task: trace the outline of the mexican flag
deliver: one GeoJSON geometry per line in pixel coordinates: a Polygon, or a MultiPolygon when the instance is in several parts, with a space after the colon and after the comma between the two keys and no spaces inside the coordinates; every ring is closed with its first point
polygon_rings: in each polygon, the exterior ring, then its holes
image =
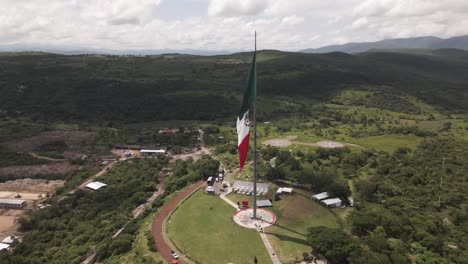
{"type": "Polygon", "coordinates": [[[237,119],[237,125],[236,123],[238,138],[239,164],[240,169],[239,172],[241,171],[244,165],[247,156],[248,150],[250,130],[249,129],[250,125],[249,118],[249,111],[253,102],[255,101],[256,93],[256,55],[255,51],[253,57],[248,76],[247,86],[244,92],[243,102],[237,119]]]}

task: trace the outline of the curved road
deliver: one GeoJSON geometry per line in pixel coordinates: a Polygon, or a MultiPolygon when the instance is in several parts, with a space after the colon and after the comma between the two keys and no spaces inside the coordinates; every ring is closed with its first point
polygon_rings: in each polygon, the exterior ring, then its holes
{"type": "MultiPolygon", "coordinates": [[[[159,210],[152,224],[151,230],[153,237],[155,241],[156,248],[159,253],[166,261],[171,262],[173,258],[170,254],[171,246],[165,241],[163,231],[164,233],[163,226],[165,220],[169,215],[178,205],[181,202],[189,196],[193,192],[205,183],[202,181],[196,183],[177,193],[175,197],[174,197],[163,206],[159,210]]],[[[179,258],[179,263],[184,263],[180,260],[179,258]]],[[[180,251],[176,253],[180,255],[180,251]]]]}

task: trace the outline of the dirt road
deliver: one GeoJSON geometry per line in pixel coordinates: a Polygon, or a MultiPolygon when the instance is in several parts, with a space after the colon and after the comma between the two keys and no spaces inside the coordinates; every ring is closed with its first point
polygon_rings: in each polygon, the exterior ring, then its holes
{"type": "Polygon", "coordinates": [[[86,185],[95,180],[95,178],[96,178],[102,175],[112,168],[118,161],[115,160],[113,161],[107,165],[100,171],[98,173],[91,177],[87,180],[81,184],[80,184],[79,188],[84,188],[86,185]]]}
{"type": "Polygon", "coordinates": [[[47,157],[38,155],[32,152],[27,153],[34,157],[38,159],[40,159],[50,161],[66,161],[66,159],[59,159],[47,157]]]}
{"type": "MultiPolygon", "coordinates": [[[[161,207],[153,221],[151,230],[153,237],[155,241],[156,247],[159,253],[166,261],[171,262],[173,258],[170,253],[172,249],[170,245],[165,241],[163,231],[164,233],[163,226],[165,220],[169,215],[178,205],[181,202],[193,192],[205,183],[201,181],[190,186],[176,194],[173,198],[162,207],[161,207]]],[[[181,259],[178,263],[184,263],[181,259]]]]}

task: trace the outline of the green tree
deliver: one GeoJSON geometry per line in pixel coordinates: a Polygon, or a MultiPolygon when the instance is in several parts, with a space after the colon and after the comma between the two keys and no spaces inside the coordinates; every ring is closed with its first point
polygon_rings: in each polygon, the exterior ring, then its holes
{"type": "Polygon", "coordinates": [[[351,252],[357,249],[357,245],[351,236],[347,234],[341,230],[337,229],[333,229],[320,226],[322,227],[313,227],[308,230],[307,239],[309,245],[313,248],[314,252],[320,253],[327,257],[332,263],[348,263],[347,259],[351,252]]]}

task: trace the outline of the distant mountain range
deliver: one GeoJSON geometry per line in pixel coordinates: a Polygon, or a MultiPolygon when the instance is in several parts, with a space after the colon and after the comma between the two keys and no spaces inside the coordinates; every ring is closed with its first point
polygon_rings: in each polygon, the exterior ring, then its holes
{"type": "Polygon", "coordinates": [[[36,51],[59,54],[68,55],[94,54],[113,55],[124,55],[143,56],[150,55],[171,54],[176,53],[180,54],[201,55],[205,56],[220,55],[225,55],[234,53],[235,51],[218,50],[220,51],[212,50],[182,49],[148,49],[126,50],[101,49],[97,48],[89,48],[74,46],[66,46],[44,45],[0,45],[0,52],[15,52],[36,51]]]}
{"type": "Polygon", "coordinates": [[[375,50],[386,50],[409,49],[455,49],[468,50],[468,35],[460,36],[444,39],[431,36],[410,38],[387,39],[375,42],[348,43],[341,45],[332,45],[314,49],[304,49],[299,52],[312,53],[324,53],[335,52],[356,53],[360,53],[375,50]]]}

